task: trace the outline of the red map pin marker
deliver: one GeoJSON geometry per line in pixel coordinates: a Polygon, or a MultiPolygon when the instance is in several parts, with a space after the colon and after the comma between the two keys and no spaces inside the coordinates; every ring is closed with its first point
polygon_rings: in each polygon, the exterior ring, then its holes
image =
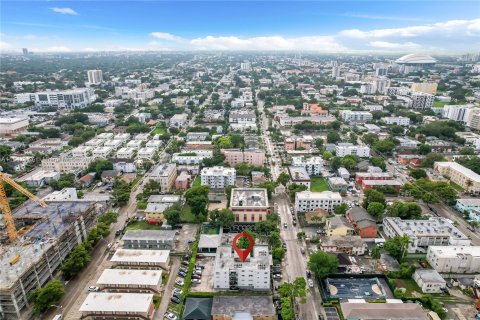
{"type": "Polygon", "coordinates": [[[232,244],[235,251],[238,255],[241,261],[244,262],[252,250],[254,246],[254,241],[253,237],[249,234],[245,232],[241,232],[235,236],[233,240],[233,244],[232,244]],[[249,241],[249,247],[246,249],[241,249],[237,247],[237,240],[242,237],[246,237],[249,241]]]}

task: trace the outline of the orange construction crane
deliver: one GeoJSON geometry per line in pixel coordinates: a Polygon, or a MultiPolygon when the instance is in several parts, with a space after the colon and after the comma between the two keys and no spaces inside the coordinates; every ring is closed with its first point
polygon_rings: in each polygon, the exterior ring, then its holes
{"type": "Polygon", "coordinates": [[[26,196],[37,203],[44,208],[49,207],[45,202],[34,195],[5,174],[0,171],[0,208],[3,212],[4,217],[6,224],[7,232],[10,242],[14,242],[18,236],[13,217],[11,212],[6,193],[3,183],[6,183],[26,196]]]}

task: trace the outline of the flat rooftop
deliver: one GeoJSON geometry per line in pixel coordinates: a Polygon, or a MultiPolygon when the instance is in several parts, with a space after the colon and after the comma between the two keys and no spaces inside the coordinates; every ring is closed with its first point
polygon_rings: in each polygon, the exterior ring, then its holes
{"type": "Polygon", "coordinates": [[[146,240],[167,241],[173,241],[175,237],[175,230],[127,230],[122,239],[124,241],[146,240]]]}
{"type": "Polygon", "coordinates": [[[162,280],[162,270],[148,270],[126,269],[105,269],[97,281],[97,284],[107,286],[111,284],[118,285],[135,285],[152,286],[156,286],[160,284],[162,280]]]}
{"type": "Polygon", "coordinates": [[[326,191],[320,192],[303,191],[295,193],[296,199],[301,200],[342,200],[342,198],[339,192],[326,191]]]}
{"type": "Polygon", "coordinates": [[[272,264],[272,256],[268,252],[268,246],[262,245],[255,245],[253,249],[252,248],[253,256],[249,255],[243,263],[239,258],[237,254],[233,249],[231,245],[227,246],[222,246],[218,247],[215,260],[215,270],[228,269],[262,269],[269,268],[272,264]]]}
{"type": "Polygon", "coordinates": [[[148,198],[148,202],[151,203],[176,203],[180,201],[181,197],[178,195],[152,195],[148,198]]]}
{"type": "Polygon", "coordinates": [[[234,188],[231,193],[231,197],[230,204],[231,207],[268,207],[268,199],[267,190],[264,188],[234,188]]]}
{"type": "Polygon", "coordinates": [[[289,166],[288,169],[289,173],[291,177],[292,181],[299,180],[310,181],[310,177],[305,168],[306,167],[300,166],[289,166]]]}
{"type": "Polygon", "coordinates": [[[131,262],[136,263],[134,262],[143,263],[165,263],[169,260],[170,250],[151,250],[129,249],[118,249],[112,257],[110,261],[119,263],[123,262],[127,263],[131,262]]]}
{"type": "Polygon", "coordinates": [[[480,257],[480,246],[429,246],[429,250],[435,252],[436,256],[440,256],[443,258],[456,258],[463,255],[471,255],[475,257],[480,257]]]}
{"type": "Polygon", "coordinates": [[[81,312],[103,312],[107,313],[114,312],[143,313],[148,313],[149,310],[153,301],[153,294],[125,293],[116,293],[95,292],[89,293],[79,310],[81,312]]]}
{"type": "Polygon", "coordinates": [[[434,269],[417,269],[415,272],[422,280],[428,282],[445,283],[445,281],[441,275],[434,269]]]}
{"type": "Polygon", "coordinates": [[[458,239],[469,240],[461,231],[448,221],[446,219],[438,217],[431,218],[427,220],[403,220],[397,217],[386,217],[384,220],[384,225],[386,221],[394,229],[397,234],[408,234],[411,238],[422,236],[436,236],[440,235],[449,236],[454,239],[458,239]]]}
{"type": "Polygon", "coordinates": [[[222,241],[222,236],[219,234],[213,234],[215,235],[207,234],[201,234],[199,239],[198,248],[217,248],[221,245],[222,241]]]}
{"type": "Polygon", "coordinates": [[[415,303],[359,303],[341,302],[340,306],[345,319],[366,319],[364,320],[373,319],[381,319],[402,320],[406,319],[413,320],[428,320],[429,318],[425,312],[419,304],[415,303]]]}
{"type": "Polygon", "coordinates": [[[247,313],[251,316],[275,316],[276,312],[273,304],[273,300],[271,296],[216,296],[213,298],[212,309],[212,315],[226,315],[233,318],[238,313],[247,313]]]}

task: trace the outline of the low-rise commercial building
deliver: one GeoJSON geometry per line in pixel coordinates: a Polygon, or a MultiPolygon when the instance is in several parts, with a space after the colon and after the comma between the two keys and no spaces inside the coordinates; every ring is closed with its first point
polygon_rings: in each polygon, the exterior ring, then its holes
{"type": "Polygon", "coordinates": [[[352,302],[341,302],[340,305],[344,318],[349,320],[353,319],[372,320],[384,319],[395,320],[403,320],[407,319],[412,320],[427,320],[431,319],[423,309],[422,306],[416,303],[372,303],[357,301],[352,302]]]}
{"type": "Polygon", "coordinates": [[[141,268],[148,269],[159,269],[161,268],[167,270],[169,269],[170,254],[170,250],[161,250],[121,249],[117,249],[113,256],[112,255],[111,261],[115,267],[125,267],[135,269],[141,268]]]}
{"type": "Polygon", "coordinates": [[[264,188],[235,188],[231,190],[230,207],[235,216],[235,221],[239,223],[254,223],[267,220],[267,216],[270,212],[270,208],[268,200],[267,190],[264,188]]]}
{"type": "Polygon", "coordinates": [[[155,311],[155,306],[153,302],[153,294],[137,293],[121,293],[99,292],[91,292],[87,297],[81,306],[79,310],[82,315],[82,319],[123,319],[148,320],[153,319],[155,311]]]}
{"type": "Polygon", "coordinates": [[[24,131],[28,128],[29,124],[29,120],[28,118],[18,117],[6,118],[8,117],[0,117],[0,135],[9,135],[18,133],[24,131]]]}
{"type": "Polygon", "coordinates": [[[390,238],[407,235],[410,240],[407,250],[409,253],[424,252],[431,246],[470,246],[470,240],[456,227],[447,220],[448,219],[438,217],[425,220],[403,220],[397,217],[387,217],[383,219],[383,228],[385,235],[390,238]]]}
{"type": "Polygon", "coordinates": [[[446,286],[446,281],[442,277],[436,270],[432,269],[417,269],[412,277],[413,279],[421,289],[423,293],[442,293],[446,286]]]}
{"type": "Polygon", "coordinates": [[[270,291],[271,287],[271,277],[270,270],[272,263],[272,257],[269,253],[268,246],[262,245],[255,245],[250,254],[243,263],[234,251],[231,246],[222,246],[218,248],[215,258],[214,275],[214,289],[219,290],[235,290],[242,289],[260,291],[270,291]]]}
{"type": "Polygon", "coordinates": [[[122,238],[123,244],[124,249],[140,249],[163,250],[174,250],[175,246],[175,230],[127,230],[122,238]]]}
{"type": "Polygon", "coordinates": [[[322,209],[330,213],[333,212],[334,208],[342,203],[342,198],[340,194],[341,193],[328,191],[321,192],[317,192],[304,191],[295,193],[295,212],[310,212],[318,208],[322,209]]]}
{"type": "Polygon", "coordinates": [[[235,168],[232,168],[217,166],[213,167],[206,167],[201,170],[201,185],[205,185],[210,187],[212,189],[222,189],[227,186],[231,186],[235,185],[236,172],[235,168]]]}
{"type": "Polygon", "coordinates": [[[433,245],[428,247],[427,254],[427,260],[432,267],[437,271],[441,273],[476,273],[480,272],[480,246],[456,245],[447,246],[449,245],[435,246],[433,245]]]}
{"type": "Polygon", "coordinates": [[[105,269],[102,273],[97,281],[98,287],[103,290],[127,292],[148,293],[159,293],[162,285],[162,270],[147,270],[125,269],[105,269]]]}

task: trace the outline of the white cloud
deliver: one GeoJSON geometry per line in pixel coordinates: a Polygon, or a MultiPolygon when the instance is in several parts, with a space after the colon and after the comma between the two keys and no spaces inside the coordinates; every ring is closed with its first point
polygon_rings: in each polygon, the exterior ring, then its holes
{"type": "Polygon", "coordinates": [[[171,41],[176,40],[181,40],[181,37],[179,37],[169,33],[159,32],[154,32],[150,33],[150,36],[156,39],[167,40],[171,41]]]}
{"type": "Polygon", "coordinates": [[[0,41],[0,50],[8,50],[12,49],[12,45],[6,42],[2,41],[0,41]]]}
{"type": "Polygon", "coordinates": [[[47,48],[42,51],[51,52],[71,52],[73,51],[69,48],[64,46],[54,46],[47,48]]]}
{"type": "Polygon", "coordinates": [[[411,42],[399,43],[390,42],[384,41],[373,41],[368,43],[369,46],[377,48],[390,49],[416,49],[421,47],[419,44],[411,42]]]}
{"type": "Polygon", "coordinates": [[[66,8],[54,7],[50,9],[53,10],[51,11],[58,13],[66,15],[78,15],[78,13],[74,10],[72,8],[64,7],[66,8]]]}
{"type": "Polygon", "coordinates": [[[88,48],[83,48],[82,51],[89,52],[93,52],[98,51],[94,48],[86,47],[88,48]]]}
{"type": "Polygon", "coordinates": [[[337,52],[345,49],[344,47],[335,41],[334,37],[328,36],[310,36],[291,38],[286,38],[279,36],[269,36],[245,38],[241,38],[234,36],[222,36],[218,37],[212,36],[205,36],[207,37],[192,39],[190,42],[195,48],[205,50],[304,50],[324,52],[337,52]]]}
{"type": "Polygon", "coordinates": [[[423,18],[397,16],[375,15],[362,13],[345,13],[344,16],[347,17],[359,18],[363,19],[376,20],[397,21],[415,21],[420,22],[418,21],[424,22],[427,20],[423,18]]]}

